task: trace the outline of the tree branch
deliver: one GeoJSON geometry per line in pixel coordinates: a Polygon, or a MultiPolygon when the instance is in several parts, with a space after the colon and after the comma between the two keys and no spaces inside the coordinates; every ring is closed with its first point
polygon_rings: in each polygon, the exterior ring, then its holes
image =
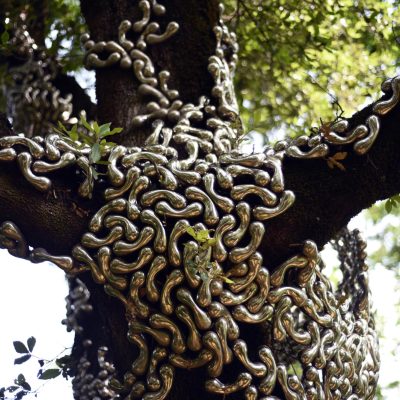
{"type": "Polygon", "coordinates": [[[79,114],[82,110],[86,111],[86,115],[88,120],[97,120],[97,105],[93,103],[90,97],[85,90],[81,87],[73,76],[70,76],[60,72],[57,76],[53,82],[54,86],[60,91],[61,96],[65,97],[65,95],[72,94],[72,98],[73,110],[72,115],[79,118],[79,114]]]}
{"type": "MultiPolygon", "coordinates": [[[[352,150],[351,145],[336,148],[337,152],[347,151],[348,155],[343,162],[346,170],[342,172],[339,168],[329,169],[326,160],[307,160],[286,158],[283,167],[286,184],[286,189],[291,190],[296,194],[296,200],[293,206],[287,212],[276,218],[266,222],[266,234],[262,246],[267,267],[273,269],[292,254],[299,250],[290,245],[300,243],[308,238],[315,241],[320,249],[328,241],[358,213],[369,207],[377,201],[390,197],[400,192],[400,160],[398,156],[400,149],[400,128],[398,124],[398,119],[400,115],[400,104],[388,115],[381,118],[381,130],[376,141],[369,152],[364,156],[359,156],[352,150]]],[[[350,127],[354,127],[360,124],[364,124],[367,117],[372,114],[372,104],[359,112],[349,119],[350,127]]]]}
{"type": "Polygon", "coordinates": [[[83,201],[74,194],[72,179],[70,180],[65,177],[54,180],[54,191],[44,194],[34,189],[23,177],[16,164],[1,164],[0,169],[0,221],[10,220],[16,223],[24,234],[30,246],[35,247],[43,247],[55,255],[63,255],[68,254],[87,228],[90,214],[99,206],[93,202],[83,201]],[[89,212],[89,215],[74,213],[76,207],[89,212]]]}
{"type": "MultiPolygon", "coordinates": [[[[397,121],[400,117],[400,104],[391,113],[381,119],[381,131],[370,152],[363,156],[358,156],[344,146],[336,151],[349,151],[348,157],[342,162],[347,170],[329,169],[325,160],[302,160],[285,158],[283,169],[286,180],[286,188],[295,192],[297,199],[291,209],[282,215],[266,222],[266,233],[262,249],[265,265],[271,270],[298,249],[290,246],[311,238],[321,247],[353,216],[376,201],[400,192],[399,168],[400,134],[397,121]]],[[[86,229],[90,216],[98,209],[100,196],[95,196],[93,201],[84,201],[77,198],[74,177],[67,174],[56,176],[54,186],[57,197],[40,193],[31,188],[21,175],[15,164],[0,164],[0,220],[11,220],[19,226],[31,246],[44,247],[54,254],[68,254],[86,229]],[[76,206],[88,212],[87,216],[71,212],[76,206]],[[72,189],[64,199],[61,194],[65,192],[72,189]]],[[[89,274],[85,274],[81,277],[90,288],[96,315],[88,320],[85,327],[93,336],[95,344],[106,345],[110,348],[110,354],[120,372],[128,370],[134,356],[126,338],[127,327],[123,309],[117,300],[105,295],[101,286],[94,284],[89,274]]],[[[204,371],[177,371],[177,377],[169,399],[204,398],[201,375],[204,371]]],[[[261,343],[262,330],[242,328],[243,337],[256,345],[261,343]]],[[[372,106],[368,106],[349,120],[351,127],[363,123],[370,114],[372,106]]]]}

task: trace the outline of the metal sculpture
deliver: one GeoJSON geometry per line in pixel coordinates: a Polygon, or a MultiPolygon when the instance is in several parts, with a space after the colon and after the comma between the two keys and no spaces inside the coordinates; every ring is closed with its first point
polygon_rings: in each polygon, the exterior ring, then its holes
{"type": "Polygon", "coordinates": [[[73,331],[81,337],[82,345],[81,357],[77,361],[75,369],[76,373],[72,381],[73,396],[77,399],[112,399],[116,398],[116,394],[110,387],[110,383],[115,375],[115,367],[105,359],[108,351],[107,347],[102,346],[97,349],[97,363],[95,366],[90,360],[89,351],[93,349],[93,344],[92,340],[88,339],[80,322],[94,309],[90,301],[90,293],[85,284],[78,278],[71,283],[69,294],[66,299],[67,303],[67,318],[61,322],[66,325],[68,331],[73,331]]]}
{"type": "Polygon", "coordinates": [[[52,127],[57,126],[58,121],[65,123],[74,123],[78,121],[72,116],[73,106],[71,101],[73,96],[69,94],[63,97],[60,92],[52,83],[62,68],[54,57],[49,57],[45,50],[37,46],[34,40],[30,35],[23,20],[19,20],[15,26],[14,32],[10,41],[10,46],[17,61],[8,71],[9,78],[6,82],[6,94],[10,100],[8,113],[13,119],[16,131],[23,131],[28,138],[49,131],[52,127]]]}
{"type": "MultiPolygon", "coordinates": [[[[117,64],[122,68],[130,69],[140,84],[138,92],[150,97],[146,113],[135,117],[134,124],[152,123],[152,132],[143,148],[117,146],[107,151],[103,158],[109,164],[96,167],[105,171],[104,204],[91,219],[88,229],[69,256],[54,256],[39,248],[30,250],[22,234],[12,222],[5,222],[0,228],[0,244],[13,254],[36,262],[51,261],[70,275],[90,271],[95,282],[104,286],[106,293],[119,299],[125,307],[129,326],[128,338],[139,354],[121,383],[113,379],[112,388],[128,399],[161,400],[167,398],[173,384],[174,368],[207,368],[209,378],[205,383],[206,390],[223,396],[242,390],[244,399],[275,399],[273,393],[278,382],[288,400],[311,399],[372,399],[377,385],[379,362],[377,338],[370,313],[369,293],[364,261],[353,271],[352,282],[356,282],[357,292],[344,283],[336,294],[323,271],[323,265],[315,243],[306,240],[300,253],[285,261],[274,273],[267,269],[258,250],[265,232],[263,222],[285,212],[295,202],[295,194],[285,188],[282,164],[285,158],[322,158],[334,153],[336,145],[352,145],[355,153],[363,156],[372,146],[379,132],[379,118],[390,111],[398,102],[400,93],[400,78],[389,79],[381,87],[390,97],[375,104],[372,113],[364,123],[349,131],[347,120],[339,120],[328,131],[280,142],[260,153],[242,154],[238,146],[238,133],[235,127],[238,115],[232,81],[236,60],[236,40],[221,20],[214,29],[217,46],[208,68],[215,82],[210,97],[203,96],[197,104],[184,104],[179,98],[179,93],[168,86],[169,71],[157,71],[146,49],[171,37],[180,27],[172,21],[162,33],[156,19],[167,11],[155,0],[142,0],[139,4],[143,12],[141,21],[121,21],[118,42],[93,42],[87,34],[81,39],[87,51],[86,64],[89,68],[101,68],[117,64]],[[260,347],[257,355],[250,358],[247,343],[240,337],[243,324],[263,325],[270,334],[269,340],[260,347]],[[225,368],[235,357],[244,368],[233,382],[223,382],[221,376],[225,368]],[[189,232],[202,233],[214,230],[215,243],[209,244],[193,238],[189,232]],[[299,376],[291,368],[293,359],[298,362],[299,376]]],[[[27,181],[40,191],[48,191],[52,188],[51,173],[67,167],[81,177],[79,195],[90,198],[96,184],[88,156],[90,149],[53,133],[44,137],[27,138],[21,135],[0,138],[0,162],[17,162],[27,181]]]]}

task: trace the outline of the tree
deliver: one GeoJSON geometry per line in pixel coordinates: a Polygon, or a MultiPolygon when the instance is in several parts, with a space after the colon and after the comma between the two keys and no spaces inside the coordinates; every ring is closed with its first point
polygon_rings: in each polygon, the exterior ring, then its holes
{"type": "MultiPolygon", "coordinates": [[[[0,214],[4,221],[0,242],[13,254],[36,262],[50,260],[78,279],[71,279],[71,299],[85,305],[89,295],[92,312],[82,318],[71,307],[68,322],[77,332],[71,369],[76,375],[76,398],[84,398],[84,392],[97,390],[84,379],[101,373],[112,382],[102,393],[106,399],[118,391],[133,398],[158,399],[212,398],[219,393],[235,398],[304,398],[306,391],[309,398],[373,398],[378,368],[373,320],[370,316],[362,241],[354,234],[342,232],[342,263],[347,279],[336,295],[322,272],[317,249],[338,233],[351,217],[378,200],[400,192],[397,172],[399,141],[397,130],[399,78],[388,80],[383,84],[384,96],[351,117],[323,123],[313,135],[279,142],[261,153],[243,155],[236,149],[244,131],[233,89],[232,75],[237,59],[235,37],[228,31],[216,1],[146,1],[101,1],[81,0],[80,5],[91,35],[82,36],[86,66],[96,69],[96,105],[43,49],[52,30],[61,33],[54,41],[53,58],[61,46],[75,45],[64,41],[82,31],[82,19],[64,17],[65,26],[54,26],[51,14],[66,8],[78,14],[75,2],[69,7],[59,2],[4,2],[2,39],[7,45],[2,59],[14,81],[5,80],[6,96],[12,112],[14,126],[25,131],[26,137],[16,136],[4,120],[0,141],[1,181],[0,214]],[[104,364],[106,356],[116,367],[104,364]],[[29,12],[36,12],[37,18],[29,18],[29,12]]],[[[239,2],[255,26],[259,26],[254,11],[244,2],[239,2]]]]}

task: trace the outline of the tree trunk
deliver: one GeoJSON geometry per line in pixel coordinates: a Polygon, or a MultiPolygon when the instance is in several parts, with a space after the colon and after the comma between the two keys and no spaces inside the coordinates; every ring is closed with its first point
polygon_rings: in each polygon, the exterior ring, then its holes
{"type": "MultiPolygon", "coordinates": [[[[196,103],[201,96],[210,92],[212,87],[212,79],[207,69],[208,59],[215,51],[215,37],[213,29],[219,17],[218,0],[209,0],[202,2],[191,0],[183,2],[177,0],[170,0],[162,2],[168,11],[161,24],[165,26],[168,21],[177,21],[180,27],[176,35],[166,42],[152,47],[151,52],[152,59],[158,71],[164,69],[171,72],[170,87],[179,91],[180,96],[185,103],[196,103]]],[[[103,123],[110,122],[125,129],[125,133],[116,137],[117,142],[127,146],[142,146],[149,132],[149,127],[134,128],[132,121],[135,116],[143,113],[147,101],[137,93],[138,84],[133,78],[131,70],[124,71],[117,67],[96,70],[96,90],[99,120],[103,123]]],[[[120,377],[129,370],[137,354],[132,351],[132,346],[128,341],[126,335],[128,329],[124,310],[119,301],[105,294],[103,288],[95,284],[89,275],[81,278],[91,291],[91,302],[94,306],[94,317],[82,324],[88,338],[95,338],[95,346],[106,345],[109,350],[109,357],[113,360],[120,377]]],[[[139,20],[141,15],[137,4],[125,0],[111,1],[81,0],[81,7],[90,30],[91,37],[96,41],[116,39],[119,24],[123,19],[139,20]]],[[[175,383],[168,398],[183,400],[187,398],[192,400],[214,397],[204,391],[204,371],[185,371],[177,370],[175,383]]],[[[81,345],[76,343],[75,348],[82,349],[81,345]]]]}

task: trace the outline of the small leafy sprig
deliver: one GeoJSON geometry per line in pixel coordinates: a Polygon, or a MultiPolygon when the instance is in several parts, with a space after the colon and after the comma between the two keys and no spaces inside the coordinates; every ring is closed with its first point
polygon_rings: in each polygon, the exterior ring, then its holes
{"type": "Polygon", "coordinates": [[[6,396],[7,392],[12,395],[13,399],[19,400],[21,399],[26,395],[32,392],[32,389],[30,385],[26,380],[25,376],[23,374],[19,374],[17,378],[14,380],[14,384],[7,387],[1,387],[0,390],[0,399],[9,399],[8,395],[6,398],[6,396]]]}
{"type": "Polygon", "coordinates": [[[204,282],[208,281],[212,279],[220,279],[228,283],[235,283],[225,275],[224,275],[221,268],[216,261],[211,261],[212,248],[216,243],[216,238],[210,237],[210,230],[204,229],[196,229],[190,226],[186,230],[187,233],[194,238],[199,245],[199,251],[192,266],[194,270],[204,282]]]}
{"type": "Polygon", "coordinates": [[[186,230],[186,231],[189,235],[193,237],[203,250],[210,248],[216,244],[216,239],[211,237],[210,236],[210,230],[204,229],[205,230],[199,229],[194,229],[196,228],[189,226],[186,230]]]}
{"type": "MultiPolygon", "coordinates": [[[[32,336],[27,339],[26,344],[21,341],[14,341],[13,344],[15,350],[19,355],[14,361],[15,366],[22,364],[34,357],[40,365],[37,375],[38,379],[43,380],[48,380],[53,379],[62,374],[62,376],[67,379],[70,374],[71,357],[67,355],[60,356],[68,349],[64,349],[58,356],[51,360],[46,360],[37,356],[32,353],[36,344],[36,339],[32,336]],[[52,364],[56,364],[49,368],[47,366],[52,364]]],[[[14,381],[14,384],[7,387],[0,387],[0,400],[10,399],[19,400],[28,394],[35,394],[35,397],[39,389],[32,390],[31,385],[26,381],[25,377],[21,372],[14,381]]]]}
{"type": "Polygon", "coordinates": [[[21,364],[29,360],[32,356],[32,352],[35,346],[36,342],[36,341],[35,337],[31,336],[32,337],[29,337],[27,341],[27,345],[20,341],[14,341],[13,344],[15,351],[19,354],[23,354],[25,355],[19,357],[14,360],[14,364],[21,364]]]}
{"type": "Polygon", "coordinates": [[[106,140],[107,137],[120,133],[123,129],[119,127],[111,129],[111,123],[108,123],[100,125],[95,121],[89,123],[84,116],[81,116],[79,124],[75,124],[69,129],[63,125],[59,120],[58,124],[58,128],[54,128],[58,133],[70,140],[75,144],[80,143],[82,148],[86,146],[90,146],[89,159],[94,178],[97,179],[99,174],[94,166],[96,164],[101,164],[108,165],[108,161],[102,161],[101,158],[106,154],[108,150],[116,146],[116,143],[106,140]]]}

